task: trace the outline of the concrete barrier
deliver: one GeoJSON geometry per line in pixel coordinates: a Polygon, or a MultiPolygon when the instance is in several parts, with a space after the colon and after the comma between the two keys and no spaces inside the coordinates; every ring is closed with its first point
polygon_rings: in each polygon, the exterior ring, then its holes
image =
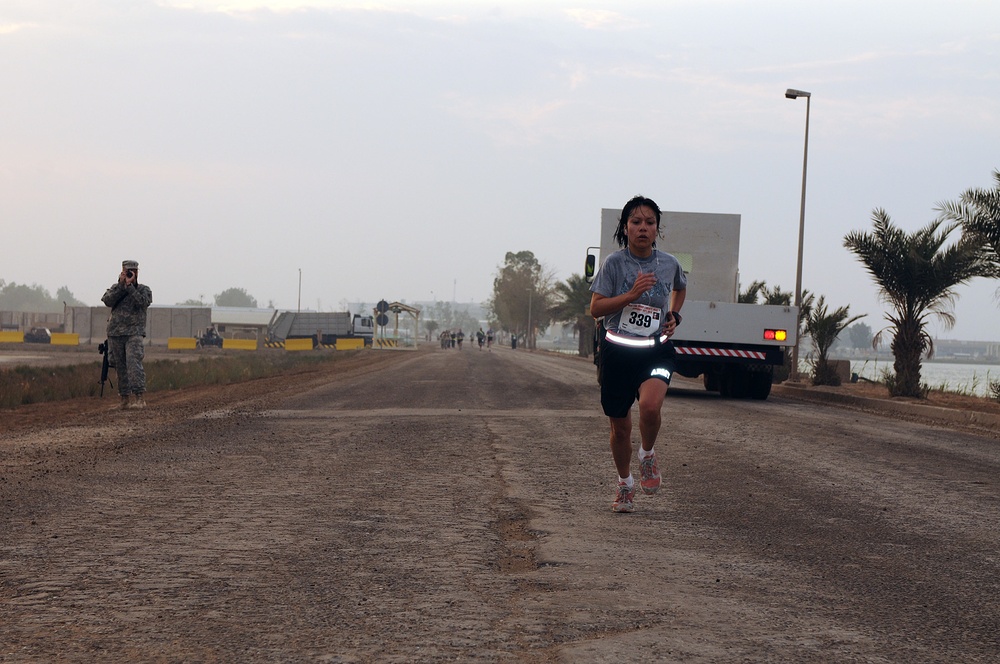
{"type": "Polygon", "coordinates": [[[364,348],[364,338],[358,338],[356,339],[337,339],[336,344],[336,350],[347,350],[360,349],[364,348]]]}
{"type": "Polygon", "coordinates": [[[79,346],[80,342],[80,337],[78,333],[51,333],[51,337],[50,341],[51,345],[75,346],[79,346]]]}
{"type": "Polygon", "coordinates": [[[287,351],[305,351],[313,349],[313,342],[312,338],[296,338],[294,339],[288,339],[284,342],[284,346],[287,351]]]}
{"type": "Polygon", "coordinates": [[[24,333],[21,331],[0,331],[0,343],[24,343],[24,333]]]}
{"type": "Polygon", "coordinates": [[[851,364],[849,360],[831,360],[831,364],[835,372],[839,377],[842,383],[849,383],[851,379],[851,364]]]}
{"type": "Polygon", "coordinates": [[[257,349],[257,341],[254,339],[223,339],[223,349],[248,350],[252,351],[257,349]]]}
{"type": "Polygon", "coordinates": [[[189,350],[197,348],[197,341],[195,338],[187,337],[169,337],[167,341],[167,348],[173,350],[189,350]]]}

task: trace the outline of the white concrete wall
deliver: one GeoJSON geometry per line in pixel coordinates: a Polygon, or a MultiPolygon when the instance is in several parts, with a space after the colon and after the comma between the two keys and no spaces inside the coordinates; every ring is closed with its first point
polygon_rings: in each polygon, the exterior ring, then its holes
{"type": "MultiPolygon", "coordinates": [[[[147,324],[146,331],[147,343],[153,345],[166,345],[169,337],[196,337],[211,324],[211,307],[158,307],[154,305],[147,310],[147,324]]],[[[106,338],[107,323],[111,310],[107,307],[68,307],[66,314],[66,331],[79,334],[81,344],[98,344],[106,338]]]]}

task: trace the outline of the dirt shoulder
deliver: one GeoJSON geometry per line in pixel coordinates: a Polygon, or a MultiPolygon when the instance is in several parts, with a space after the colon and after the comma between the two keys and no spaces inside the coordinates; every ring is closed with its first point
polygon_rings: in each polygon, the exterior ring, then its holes
{"type": "Polygon", "coordinates": [[[931,391],[926,399],[891,397],[886,387],[876,383],[850,383],[835,387],[786,382],[772,387],[772,394],[836,407],[849,408],[914,422],[922,422],[964,430],[1000,438],[1000,402],[978,397],[938,391],[931,391]]]}
{"type": "MultiPolygon", "coordinates": [[[[230,407],[242,403],[253,403],[262,407],[276,400],[321,384],[343,380],[360,373],[374,371],[403,357],[392,352],[378,353],[360,353],[346,353],[334,362],[300,368],[281,375],[225,385],[210,385],[152,392],[146,395],[151,407],[143,413],[143,421],[153,426],[165,426],[203,411],[230,407]]],[[[84,397],[61,401],[30,404],[7,410],[0,410],[0,436],[42,434],[56,427],[104,426],[110,417],[119,416],[117,395],[109,387],[103,397],[84,397]]],[[[71,352],[36,355],[28,354],[28,366],[56,366],[94,361],[89,353],[71,352]]],[[[146,355],[147,362],[162,359],[195,359],[204,355],[182,354],[163,350],[146,355]]],[[[19,354],[19,363],[26,356],[19,354]]]]}

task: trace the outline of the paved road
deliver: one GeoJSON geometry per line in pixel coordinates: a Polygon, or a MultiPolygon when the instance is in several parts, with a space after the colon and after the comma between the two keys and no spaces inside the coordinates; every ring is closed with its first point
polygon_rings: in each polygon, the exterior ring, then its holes
{"type": "MultiPolygon", "coordinates": [[[[133,424],[113,418],[50,430],[46,442],[0,485],[0,661],[366,661],[992,662],[1000,655],[1000,505],[997,482],[1000,451],[993,439],[775,397],[765,402],[726,400],[680,386],[667,398],[660,452],[666,487],[655,497],[640,496],[634,515],[610,513],[614,475],[592,367],[584,361],[529,352],[427,351],[394,354],[376,370],[302,379],[302,392],[272,393],[264,383],[252,397],[202,408],[192,402],[177,416],[151,412],[133,424]]],[[[0,444],[32,449],[37,432],[0,439],[0,444]]]]}

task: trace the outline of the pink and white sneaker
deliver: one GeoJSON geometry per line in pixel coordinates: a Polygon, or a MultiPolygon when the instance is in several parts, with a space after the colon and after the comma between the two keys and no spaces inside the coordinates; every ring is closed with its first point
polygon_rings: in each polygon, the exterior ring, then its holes
{"type": "Polygon", "coordinates": [[[645,494],[654,494],[659,489],[661,482],[661,477],[658,468],[655,452],[640,462],[640,486],[645,494]]]}
{"type": "Polygon", "coordinates": [[[619,481],[616,487],[615,499],[612,505],[612,511],[619,513],[630,513],[634,511],[635,484],[631,488],[623,481],[619,481]]]}

